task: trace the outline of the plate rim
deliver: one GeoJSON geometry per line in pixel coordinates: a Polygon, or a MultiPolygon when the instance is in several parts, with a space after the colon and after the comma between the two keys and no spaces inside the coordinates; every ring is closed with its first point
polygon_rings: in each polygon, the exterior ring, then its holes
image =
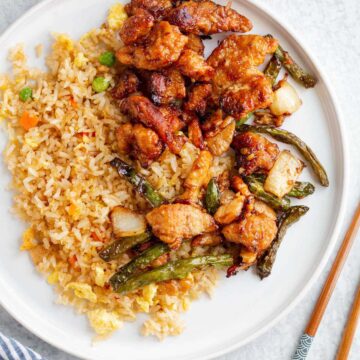
{"type": "MultiPolygon", "coordinates": [[[[317,56],[312,53],[304,40],[301,40],[292,26],[286,21],[282,15],[275,14],[274,10],[269,9],[266,5],[260,4],[255,0],[234,0],[237,2],[245,4],[266,16],[278,26],[306,55],[309,61],[319,74],[333,106],[335,116],[339,132],[339,138],[341,142],[342,155],[341,159],[343,176],[342,178],[341,201],[335,226],[326,249],[322,258],[316,267],[314,272],[300,292],[286,306],[283,310],[264,326],[250,335],[239,341],[234,340],[232,345],[224,345],[222,349],[216,351],[209,354],[204,354],[197,357],[198,360],[207,360],[224,355],[241,347],[251,342],[271,329],[282,319],[287,315],[296,307],[309,291],[321,274],[327,264],[336,244],[338,243],[341,229],[344,222],[346,207],[348,200],[349,166],[348,145],[346,139],[347,137],[342,113],[340,109],[338,98],[333,88],[327,75],[323,71],[317,56]]],[[[30,332],[38,337],[42,340],[60,350],[83,359],[86,359],[84,355],[74,350],[65,348],[60,341],[53,340],[45,333],[33,329],[31,324],[21,318],[17,311],[0,296],[0,305],[18,322],[30,332]]],[[[43,0],[32,6],[19,17],[4,31],[0,35],[0,44],[23,22],[57,0],[43,0]]],[[[192,357],[197,355],[195,354],[189,356],[192,357]]]]}

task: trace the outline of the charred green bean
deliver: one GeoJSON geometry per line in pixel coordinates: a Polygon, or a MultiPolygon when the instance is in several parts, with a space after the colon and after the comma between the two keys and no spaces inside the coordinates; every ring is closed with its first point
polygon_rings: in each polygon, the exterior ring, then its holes
{"type": "Polygon", "coordinates": [[[99,252],[100,258],[106,262],[111,261],[117,258],[128,250],[135,246],[145,242],[151,239],[152,235],[150,231],[147,231],[139,235],[120,238],[116,240],[99,252]]]}
{"type": "Polygon", "coordinates": [[[277,56],[273,55],[273,57],[271,58],[264,71],[264,75],[270,80],[272,85],[274,85],[279,74],[281,69],[281,63],[277,56]]]}
{"type": "Polygon", "coordinates": [[[109,164],[116,169],[120,175],[124,177],[133,185],[134,185],[139,194],[146,198],[153,207],[157,207],[164,203],[165,199],[140,175],[136,172],[134,168],[118,158],[114,158],[109,164]]]}
{"type": "Polygon", "coordinates": [[[278,232],[276,237],[269,247],[261,257],[257,263],[257,272],[261,279],[262,279],[270,275],[273,266],[276,258],[277,252],[284,237],[288,228],[294,223],[298,221],[302,216],[306,214],[309,208],[305,206],[293,206],[284,213],[281,216],[278,223],[278,232]]]}
{"type": "Polygon", "coordinates": [[[220,205],[220,193],[215,178],[212,178],[208,184],[206,191],[205,198],[205,207],[208,212],[212,215],[215,214],[215,213],[220,205]]]}
{"type": "Polygon", "coordinates": [[[122,293],[132,291],[152,283],[175,279],[183,279],[191,272],[195,270],[202,269],[203,267],[211,265],[216,266],[231,266],[233,263],[233,259],[231,255],[225,254],[226,255],[212,256],[201,256],[173,261],[149,271],[133,276],[116,288],[116,292],[122,293]]]}
{"type": "MultiPolygon", "coordinates": [[[[299,66],[287,51],[286,51],[279,45],[274,54],[284,67],[288,71],[295,81],[296,81],[302,85],[306,88],[312,88],[317,84],[317,79],[312,75],[299,66]]],[[[267,37],[272,37],[272,35],[267,35],[267,37]]]]}
{"type": "Polygon", "coordinates": [[[114,291],[118,291],[121,285],[131,278],[134,273],[140,270],[144,270],[148,266],[156,259],[162,255],[169,252],[170,248],[166,244],[162,243],[157,243],[133,259],[127,264],[118,270],[110,279],[110,283],[114,291]]]}

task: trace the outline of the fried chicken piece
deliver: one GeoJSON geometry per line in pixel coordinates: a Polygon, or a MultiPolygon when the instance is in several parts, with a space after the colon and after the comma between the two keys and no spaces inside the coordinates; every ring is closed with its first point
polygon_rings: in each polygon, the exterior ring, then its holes
{"type": "Polygon", "coordinates": [[[150,211],[146,216],[148,222],[152,229],[153,234],[171,247],[178,247],[183,239],[189,239],[195,236],[203,233],[216,231],[217,227],[213,218],[199,207],[187,204],[173,204],[163,205],[150,211]]]}
{"type": "Polygon", "coordinates": [[[179,71],[175,69],[165,69],[158,72],[152,72],[149,76],[147,81],[147,85],[148,91],[152,100],[156,104],[170,104],[182,99],[186,97],[186,91],[185,82],[183,77],[179,71]]]}
{"type": "Polygon", "coordinates": [[[243,67],[248,68],[252,66],[260,66],[265,60],[265,55],[274,53],[278,45],[277,39],[257,35],[237,35],[233,34],[224,39],[220,44],[212,53],[208,59],[208,63],[215,68],[224,68],[229,71],[233,67],[243,67]]]}
{"type": "Polygon", "coordinates": [[[135,124],[133,130],[133,136],[134,140],[133,147],[133,153],[139,161],[142,167],[147,167],[161,155],[163,148],[163,146],[156,132],[139,124],[135,124]]]}
{"type": "Polygon", "coordinates": [[[149,13],[153,15],[155,19],[158,19],[167,13],[173,6],[171,0],[131,0],[131,2],[126,5],[125,4],[125,9],[126,13],[130,16],[136,14],[136,13],[139,9],[143,9],[148,11],[149,13]]]}
{"type": "Polygon", "coordinates": [[[232,145],[237,152],[241,171],[246,175],[249,175],[257,171],[268,172],[272,168],[279,153],[278,146],[259,134],[248,132],[240,133],[235,136],[232,145]]]}
{"type": "Polygon", "coordinates": [[[133,95],[123,100],[120,106],[120,110],[135,121],[139,122],[155,131],[163,142],[169,147],[170,151],[176,154],[179,153],[185,141],[184,137],[179,135],[175,135],[173,129],[173,125],[151,101],[146,97],[139,95],[133,95]]]}
{"type": "Polygon", "coordinates": [[[213,161],[213,157],[209,151],[204,150],[200,152],[200,153],[197,159],[195,160],[189,173],[183,184],[184,188],[184,192],[178,197],[177,201],[196,204],[199,202],[200,193],[203,188],[207,185],[210,179],[211,175],[210,171],[213,161]]]}
{"type": "Polygon", "coordinates": [[[216,48],[206,62],[215,69],[215,74],[212,80],[214,95],[222,109],[235,117],[241,118],[249,112],[259,109],[268,107],[273,102],[273,92],[271,84],[262,72],[259,71],[256,67],[263,63],[266,55],[274,52],[277,48],[278,44],[276,39],[264,37],[257,35],[230,35],[216,48]]]}
{"type": "Polygon", "coordinates": [[[158,108],[166,120],[169,125],[170,130],[173,134],[179,131],[183,128],[185,124],[184,123],[180,118],[180,114],[181,114],[180,110],[170,105],[163,105],[158,108]]]}
{"type": "Polygon", "coordinates": [[[185,49],[182,53],[176,64],[177,69],[184,75],[196,81],[202,81],[207,82],[211,80],[214,74],[214,69],[206,63],[206,61],[203,56],[200,55],[194,51],[189,49],[185,49]]]}
{"type": "Polygon", "coordinates": [[[231,201],[226,204],[220,206],[216,212],[214,216],[214,220],[215,219],[217,223],[224,225],[225,224],[229,224],[236,220],[241,214],[244,204],[246,197],[238,193],[235,196],[231,201]]]}
{"type": "Polygon", "coordinates": [[[140,8],[136,10],[134,15],[126,19],[119,33],[121,38],[125,45],[129,45],[143,41],[147,37],[151,30],[154,24],[154,17],[147,11],[140,8]]]}
{"type": "Polygon", "coordinates": [[[229,7],[216,4],[211,1],[186,1],[177,7],[169,11],[167,18],[170,23],[178,26],[184,33],[201,35],[200,34],[210,35],[216,33],[229,31],[236,32],[246,32],[252,30],[252,24],[249,19],[241,15],[229,7]]]}
{"type": "Polygon", "coordinates": [[[188,38],[179,31],[178,27],[171,25],[165,21],[160,21],[154,25],[149,35],[142,44],[125,46],[119,49],[116,54],[118,61],[123,64],[133,66],[140,69],[151,70],[157,70],[166,67],[170,65],[178,60],[182,51],[188,40],[188,38]]]}
{"type": "Polygon", "coordinates": [[[187,111],[194,112],[200,116],[204,116],[206,112],[209,98],[212,92],[212,88],[211,84],[198,84],[193,86],[188,95],[188,99],[184,105],[184,109],[187,111]]]}
{"type": "Polygon", "coordinates": [[[253,211],[247,213],[242,220],[233,223],[224,227],[222,231],[223,234],[228,241],[241,244],[248,250],[259,255],[270,246],[271,243],[274,239],[277,233],[276,216],[275,212],[272,209],[262,202],[256,201],[255,206],[253,211]]]}
{"type": "Polygon", "coordinates": [[[139,124],[133,124],[127,123],[119,126],[116,132],[116,136],[118,144],[119,154],[128,155],[133,158],[139,160],[142,167],[146,168],[161,155],[163,148],[162,144],[156,132],[139,124]]]}
{"type": "Polygon", "coordinates": [[[268,80],[263,73],[256,69],[248,69],[242,73],[241,80],[229,86],[221,95],[219,105],[225,112],[235,117],[241,118],[250,112],[252,112],[257,109],[267,108],[273,101],[273,92],[272,87],[268,80]]]}
{"type": "Polygon", "coordinates": [[[228,170],[224,170],[221,174],[217,176],[216,181],[218,188],[221,194],[222,193],[228,190],[230,186],[230,171],[228,170]]]}
{"type": "Polygon", "coordinates": [[[202,56],[204,56],[204,53],[205,47],[201,38],[199,35],[192,34],[188,34],[188,42],[185,46],[185,49],[189,49],[192,50],[198,54],[202,56]]]}
{"type": "Polygon", "coordinates": [[[218,232],[215,232],[211,233],[207,233],[196,236],[192,241],[191,244],[192,247],[203,246],[215,246],[220,245],[223,241],[223,237],[218,232]]]}
{"type": "Polygon", "coordinates": [[[129,155],[131,151],[132,144],[133,138],[133,125],[130,123],[124,123],[126,124],[121,124],[116,130],[116,137],[118,150],[120,154],[125,155],[129,155]]]}
{"type": "Polygon", "coordinates": [[[205,145],[202,132],[200,125],[199,119],[195,116],[194,115],[194,119],[189,123],[188,128],[188,137],[190,141],[191,142],[198,148],[202,150],[205,148],[205,145]]]}
{"type": "Polygon", "coordinates": [[[210,116],[202,123],[201,127],[204,132],[216,134],[218,131],[224,120],[224,114],[222,110],[221,109],[217,109],[217,110],[210,114],[210,116]]]}
{"type": "Polygon", "coordinates": [[[231,185],[234,190],[234,191],[248,197],[252,194],[251,193],[249,189],[247,184],[245,183],[241,177],[236,175],[237,176],[233,176],[231,180],[231,185]]]}
{"type": "Polygon", "coordinates": [[[137,92],[139,88],[140,84],[140,82],[138,78],[134,72],[130,70],[125,70],[119,77],[115,86],[112,90],[111,93],[114,98],[118,100],[120,100],[128,96],[133,93],[137,92]]]}

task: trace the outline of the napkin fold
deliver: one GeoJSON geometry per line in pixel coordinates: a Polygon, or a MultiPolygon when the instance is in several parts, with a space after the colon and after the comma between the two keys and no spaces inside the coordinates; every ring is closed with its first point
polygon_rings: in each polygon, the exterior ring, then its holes
{"type": "Polygon", "coordinates": [[[14,339],[6,337],[0,331],[0,360],[47,360],[41,356],[37,353],[31,349],[23,345],[14,339]]]}

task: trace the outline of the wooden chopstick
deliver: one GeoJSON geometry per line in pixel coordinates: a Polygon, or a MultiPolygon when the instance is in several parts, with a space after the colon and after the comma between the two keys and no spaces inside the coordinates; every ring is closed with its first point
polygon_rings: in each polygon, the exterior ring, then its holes
{"type": "Polygon", "coordinates": [[[330,272],[324,285],[321,293],[316,304],[304,334],[301,337],[295,353],[292,359],[295,360],[305,360],[309,351],[314,337],[316,333],[336,284],[342,269],[350,250],[355,238],[355,236],[360,225],[360,202],[357,209],[350,226],[341,245],[330,272]]]}
{"type": "Polygon", "coordinates": [[[350,350],[352,342],[354,336],[356,331],[357,325],[360,315],[360,284],[359,282],[357,293],[350,313],[348,319],[346,327],[344,331],[341,343],[338,352],[336,360],[347,360],[350,350]]]}

